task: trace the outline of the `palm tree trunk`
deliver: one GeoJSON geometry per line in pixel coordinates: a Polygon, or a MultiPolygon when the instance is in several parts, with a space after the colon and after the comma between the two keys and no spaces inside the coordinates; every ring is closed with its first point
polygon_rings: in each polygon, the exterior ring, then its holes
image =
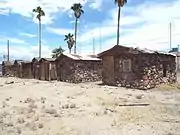
{"type": "Polygon", "coordinates": [[[69,49],[69,53],[71,54],[71,49],[69,49]]]}
{"type": "Polygon", "coordinates": [[[76,54],[76,43],[77,31],[77,21],[78,19],[76,17],[75,26],[75,39],[74,50],[74,54],[76,54]]]}
{"type": "Polygon", "coordinates": [[[120,29],[119,31],[120,27],[120,16],[121,8],[122,7],[118,6],[118,20],[117,33],[117,45],[119,45],[119,41],[120,29]]]}
{"type": "Polygon", "coordinates": [[[39,20],[39,58],[41,58],[41,20],[39,20]]]}

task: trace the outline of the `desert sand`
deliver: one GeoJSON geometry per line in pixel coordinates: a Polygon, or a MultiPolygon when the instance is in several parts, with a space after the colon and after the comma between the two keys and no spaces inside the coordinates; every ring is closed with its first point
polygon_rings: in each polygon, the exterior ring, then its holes
{"type": "Polygon", "coordinates": [[[19,135],[17,134],[26,135],[180,135],[180,90],[175,87],[166,86],[146,91],[106,86],[99,85],[101,82],[78,84],[74,84],[59,82],[48,82],[44,81],[13,78],[0,78],[0,135],[19,135]]]}

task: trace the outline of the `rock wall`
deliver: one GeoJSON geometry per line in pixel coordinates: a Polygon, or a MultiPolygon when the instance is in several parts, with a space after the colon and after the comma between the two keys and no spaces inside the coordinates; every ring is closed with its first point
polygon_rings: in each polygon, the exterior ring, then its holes
{"type": "Polygon", "coordinates": [[[57,73],[57,77],[59,81],[75,83],[88,82],[98,81],[102,79],[102,75],[101,74],[102,70],[102,66],[101,61],[97,62],[93,61],[81,61],[77,60],[77,61],[70,59],[66,57],[61,57],[61,59],[57,60],[56,63],[57,73]]]}
{"type": "Polygon", "coordinates": [[[102,79],[102,65],[101,61],[77,61],[75,64],[75,76],[74,80],[75,78],[74,82],[77,83],[84,82],[88,82],[101,81],[102,79]]]}
{"type": "Polygon", "coordinates": [[[121,56],[115,57],[115,83],[116,85],[131,88],[144,89],[144,90],[148,89],[153,88],[157,85],[161,84],[162,83],[175,83],[177,79],[176,76],[176,66],[175,57],[166,55],[152,54],[141,54],[137,55],[121,56]],[[120,61],[124,60],[125,59],[131,59],[132,65],[132,70],[133,71],[124,73],[122,70],[122,66],[120,61]]]}

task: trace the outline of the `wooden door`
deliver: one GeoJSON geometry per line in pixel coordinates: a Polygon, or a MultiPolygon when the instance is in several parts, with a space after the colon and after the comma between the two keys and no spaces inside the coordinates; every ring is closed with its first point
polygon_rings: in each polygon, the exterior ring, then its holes
{"type": "Polygon", "coordinates": [[[112,56],[107,56],[103,57],[103,82],[106,84],[110,84],[111,85],[115,84],[114,75],[114,57],[112,56]]]}

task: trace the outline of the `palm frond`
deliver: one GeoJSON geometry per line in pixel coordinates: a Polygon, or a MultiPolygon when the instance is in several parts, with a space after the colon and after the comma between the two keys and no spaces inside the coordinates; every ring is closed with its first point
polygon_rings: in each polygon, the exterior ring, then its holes
{"type": "Polygon", "coordinates": [[[80,12],[84,14],[84,10],[81,9],[80,12]]]}
{"type": "Polygon", "coordinates": [[[33,9],[32,12],[37,12],[37,10],[35,9],[33,9]]]}
{"type": "Polygon", "coordinates": [[[45,16],[45,13],[42,9],[40,13],[41,16],[45,16]]]}
{"type": "Polygon", "coordinates": [[[114,3],[117,4],[119,5],[117,6],[123,7],[127,2],[127,0],[114,0],[114,3]]]}

